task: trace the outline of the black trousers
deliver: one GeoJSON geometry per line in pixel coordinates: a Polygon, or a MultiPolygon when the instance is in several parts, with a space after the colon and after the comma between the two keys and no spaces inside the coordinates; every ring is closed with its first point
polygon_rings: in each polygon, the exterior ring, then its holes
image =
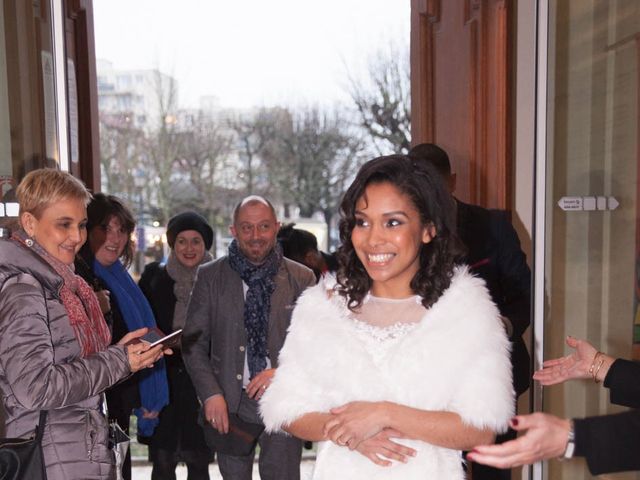
{"type": "MultiPolygon", "coordinates": [[[[154,448],[151,456],[153,467],[152,469],[151,480],[176,480],[175,470],[178,463],[178,456],[173,452],[167,450],[157,449],[154,448]]],[[[210,456],[209,452],[203,452],[199,451],[191,452],[182,451],[180,454],[181,459],[187,466],[188,475],[186,480],[210,480],[208,471],[210,456]]]]}

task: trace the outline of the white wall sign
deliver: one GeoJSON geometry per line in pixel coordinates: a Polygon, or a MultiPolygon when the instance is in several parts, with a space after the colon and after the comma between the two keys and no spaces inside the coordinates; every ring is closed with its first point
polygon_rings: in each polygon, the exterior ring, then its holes
{"type": "Polygon", "coordinates": [[[558,204],[562,210],[567,211],[579,211],[583,209],[583,204],[582,197],[562,197],[558,202],[558,204]]]}
{"type": "Polygon", "coordinates": [[[615,197],[611,196],[608,197],[604,196],[585,196],[581,197],[575,196],[567,196],[561,198],[558,202],[558,206],[564,211],[596,211],[615,210],[619,205],[619,203],[615,197]]]}

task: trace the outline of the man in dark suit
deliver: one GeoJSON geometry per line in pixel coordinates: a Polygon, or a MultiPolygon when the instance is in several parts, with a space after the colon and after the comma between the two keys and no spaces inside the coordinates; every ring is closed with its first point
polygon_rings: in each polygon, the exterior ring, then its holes
{"type": "MultiPolygon", "coordinates": [[[[230,427],[230,415],[237,414],[241,420],[256,424],[261,424],[257,402],[268,387],[277,367],[278,355],[284,342],[294,304],[301,292],[316,282],[313,272],[306,267],[283,257],[282,253],[275,240],[279,226],[272,204],[262,197],[250,196],[239,203],[234,212],[231,230],[234,240],[229,247],[229,254],[199,268],[189,303],[186,323],[183,333],[183,357],[199,398],[202,403],[206,421],[221,434],[228,434],[230,427]]],[[[296,480],[300,479],[301,440],[282,434],[268,434],[263,432],[258,439],[261,450],[259,461],[260,477],[264,480],[296,480]]],[[[218,450],[218,463],[223,479],[251,480],[255,450],[243,457],[218,450]]]]}
{"type": "MultiPolygon", "coordinates": [[[[455,198],[457,209],[457,234],[467,249],[465,261],[470,267],[473,273],[485,280],[488,289],[501,314],[504,325],[512,345],[511,357],[514,389],[518,397],[528,389],[530,382],[530,357],[522,337],[530,322],[531,273],[517,235],[511,223],[508,211],[492,210],[464,203],[455,198]]],[[[437,145],[426,143],[414,146],[408,155],[418,161],[430,161],[445,179],[453,196],[455,190],[456,176],[452,171],[447,153],[437,145]]],[[[472,464],[473,480],[511,479],[510,470],[501,470],[477,464],[472,464]]],[[[501,443],[516,437],[516,432],[512,430],[497,437],[496,442],[501,443]]]]}

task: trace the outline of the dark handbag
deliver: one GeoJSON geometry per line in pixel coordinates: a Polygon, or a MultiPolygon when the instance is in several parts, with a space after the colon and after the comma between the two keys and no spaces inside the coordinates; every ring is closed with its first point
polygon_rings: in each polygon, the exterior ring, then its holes
{"type": "Polygon", "coordinates": [[[237,414],[229,413],[229,432],[226,434],[221,434],[210,424],[205,420],[203,410],[199,418],[199,422],[203,429],[205,440],[208,446],[215,451],[221,454],[236,456],[247,456],[252,452],[256,445],[259,437],[264,430],[265,426],[242,420],[237,414]]]}
{"type": "Polygon", "coordinates": [[[41,443],[47,415],[47,411],[40,411],[39,423],[36,428],[34,436],[28,439],[20,438],[4,438],[0,439],[0,480],[45,480],[47,479],[41,443]]]}

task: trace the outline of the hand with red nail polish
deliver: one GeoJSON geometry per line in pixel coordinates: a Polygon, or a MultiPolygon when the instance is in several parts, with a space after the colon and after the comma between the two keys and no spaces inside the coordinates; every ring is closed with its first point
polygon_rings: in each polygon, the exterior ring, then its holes
{"type": "Polygon", "coordinates": [[[496,445],[479,445],[466,455],[469,460],[499,468],[509,468],[534,463],[538,461],[561,456],[564,452],[567,444],[570,427],[570,421],[547,414],[541,413],[518,416],[511,419],[510,424],[515,430],[525,432],[525,434],[512,441],[496,445]]]}

